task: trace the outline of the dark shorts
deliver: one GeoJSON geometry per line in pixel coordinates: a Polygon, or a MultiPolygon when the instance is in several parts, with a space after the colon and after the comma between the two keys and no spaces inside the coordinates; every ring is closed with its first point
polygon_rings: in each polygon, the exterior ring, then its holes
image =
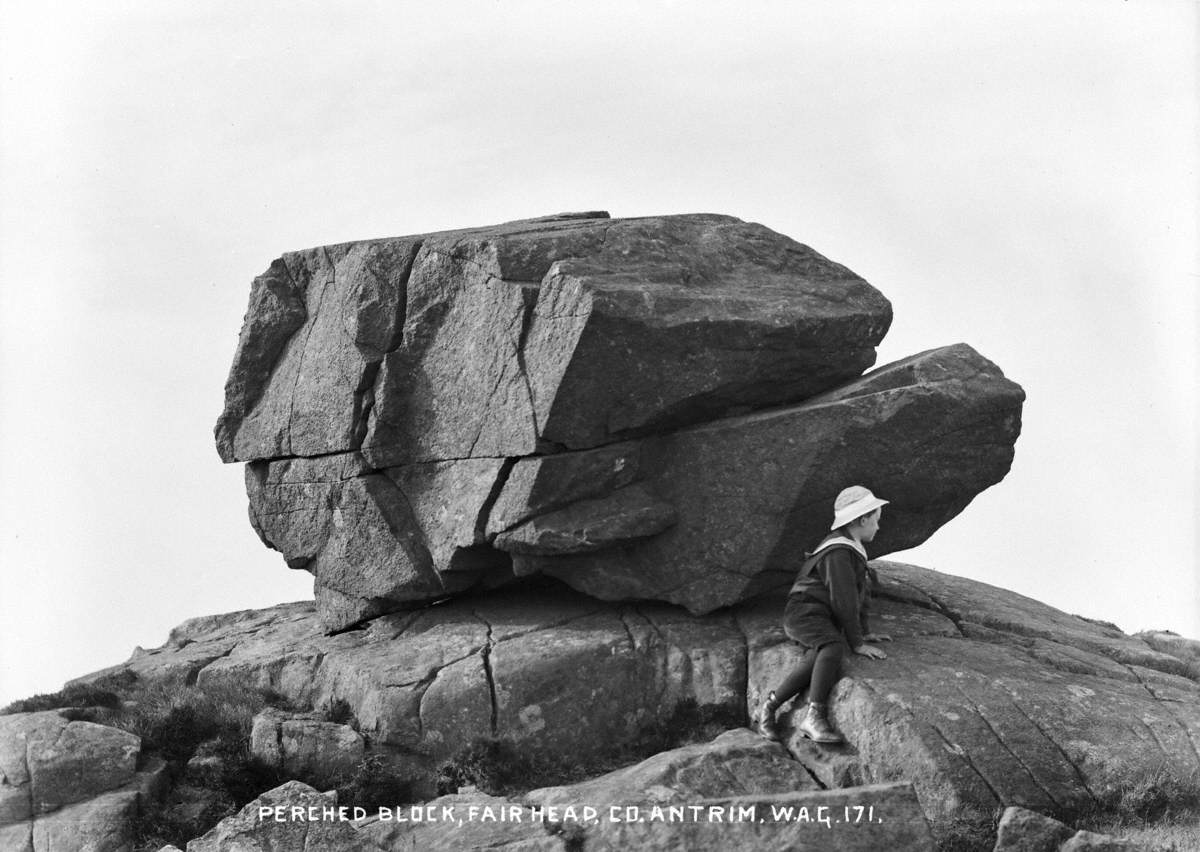
{"type": "Polygon", "coordinates": [[[802,594],[789,595],[785,610],[783,625],[787,636],[806,648],[818,648],[826,644],[843,642],[844,638],[841,630],[834,624],[831,612],[827,606],[802,594]]]}

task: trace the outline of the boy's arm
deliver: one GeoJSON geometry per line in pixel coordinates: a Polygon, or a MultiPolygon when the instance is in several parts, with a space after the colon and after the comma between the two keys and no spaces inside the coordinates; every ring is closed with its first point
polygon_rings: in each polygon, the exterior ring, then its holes
{"type": "Polygon", "coordinates": [[[856,557],[846,549],[838,547],[825,556],[825,579],[832,611],[852,650],[862,645],[865,632],[862,627],[859,596],[856,578],[856,557]]]}

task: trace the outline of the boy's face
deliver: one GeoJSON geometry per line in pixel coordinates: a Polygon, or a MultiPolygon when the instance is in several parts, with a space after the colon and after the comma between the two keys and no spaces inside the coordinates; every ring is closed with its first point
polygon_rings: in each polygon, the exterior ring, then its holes
{"type": "Polygon", "coordinates": [[[882,509],[878,509],[864,517],[861,523],[861,540],[868,543],[874,539],[879,529],[882,509]]]}

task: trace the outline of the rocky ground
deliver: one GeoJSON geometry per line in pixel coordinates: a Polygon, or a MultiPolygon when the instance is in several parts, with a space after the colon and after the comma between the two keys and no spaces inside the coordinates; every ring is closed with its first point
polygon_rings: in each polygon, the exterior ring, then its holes
{"type": "MultiPolygon", "coordinates": [[[[576,804],[729,802],[757,797],[761,803],[847,802],[905,815],[903,833],[890,820],[853,834],[872,849],[883,831],[896,848],[925,848],[959,824],[986,823],[1003,807],[1016,806],[1071,821],[1119,808],[1123,795],[1147,778],[1158,778],[1187,805],[1187,783],[1200,775],[1200,687],[1195,644],[1177,637],[1136,637],[989,585],[905,564],[880,561],[875,623],[894,637],[887,660],[852,659],[834,694],[833,718],[849,740],[845,748],[818,748],[790,730],[780,746],[735,729],[707,743],[671,750],[595,781],[519,793],[505,803],[523,808],[576,804]]],[[[248,683],[283,695],[296,710],[264,709],[255,720],[253,746],[258,757],[303,775],[375,752],[403,771],[416,798],[436,802],[438,771],[479,738],[498,738],[565,764],[597,758],[683,707],[718,707],[745,725],[759,696],[796,651],[778,629],[782,600],[771,596],[703,617],[666,604],[610,604],[562,589],[515,588],[377,618],[360,629],[327,636],[312,602],[186,621],[164,645],[75,683],[175,683],[182,689],[248,683]],[[320,721],[310,710],[345,705],[348,724],[320,721]]],[[[128,734],[50,713],[2,716],[9,784],[6,837],[30,837],[36,850],[71,807],[124,814],[160,767],[137,769],[138,741],[128,734]],[[89,785],[44,797],[66,770],[52,761],[64,751],[104,769],[89,785]],[[86,749],[62,744],[77,729],[95,740],[86,749]],[[47,742],[51,758],[28,746],[16,754],[11,743],[47,742]]],[[[354,828],[360,840],[398,849],[398,832],[425,831],[415,848],[434,842],[438,827],[376,822],[354,828]]],[[[583,826],[589,849],[633,843],[634,824],[606,823],[602,830],[583,826]]],[[[697,848],[731,839],[703,821],[674,836],[697,848]]],[[[762,827],[743,827],[747,844],[791,843],[786,832],[765,841],[762,827]]],[[[575,836],[548,835],[525,820],[521,829],[544,844],[563,843],[575,836]]],[[[651,827],[640,848],[674,848],[651,827]]],[[[483,838],[492,827],[481,822],[470,829],[483,838]]]]}

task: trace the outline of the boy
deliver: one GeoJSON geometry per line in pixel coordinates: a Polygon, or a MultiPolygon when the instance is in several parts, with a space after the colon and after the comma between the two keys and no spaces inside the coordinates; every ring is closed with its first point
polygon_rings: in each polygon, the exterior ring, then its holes
{"type": "Polygon", "coordinates": [[[874,659],[885,659],[886,653],[867,642],[890,641],[890,636],[868,632],[866,606],[869,587],[867,557],[863,544],[872,541],[878,532],[882,506],[888,504],[860,485],[844,489],[835,500],[835,517],[831,530],[812,554],[808,554],[790,591],[784,617],[784,632],[806,649],[801,661],[763,701],[758,714],[758,727],[763,736],[774,741],[781,738],[774,714],[782,704],[808,687],[810,701],[807,713],[796,729],[816,743],[841,743],[844,738],[832,727],[827,716],[827,699],[837,679],[846,645],[855,653],[874,659]]]}

